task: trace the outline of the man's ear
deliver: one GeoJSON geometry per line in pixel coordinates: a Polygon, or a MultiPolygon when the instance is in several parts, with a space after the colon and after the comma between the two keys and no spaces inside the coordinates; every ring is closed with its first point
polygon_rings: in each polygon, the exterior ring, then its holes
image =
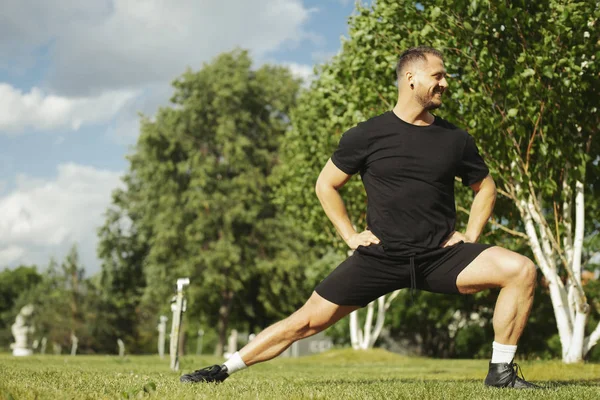
{"type": "Polygon", "coordinates": [[[406,82],[410,85],[408,86],[414,87],[414,75],[411,71],[407,71],[404,75],[406,82]]]}

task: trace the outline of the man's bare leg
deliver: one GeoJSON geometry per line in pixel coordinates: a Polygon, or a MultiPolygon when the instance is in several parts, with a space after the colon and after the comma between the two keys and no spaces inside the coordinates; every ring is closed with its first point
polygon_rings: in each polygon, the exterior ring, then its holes
{"type": "Polygon", "coordinates": [[[270,326],[257,335],[254,339],[239,351],[240,356],[247,366],[272,359],[280,354],[296,341],[313,335],[329,327],[348,314],[360,307],[356,306],[340,306],[330,302],[314,292],[301,308],[285,319],[270,326]]]}
{"type": "Polygon", "coordinates": [[[293,343],[298,340],[315,334],[325,329],[353,311],[361,307],[358,306],[340,306],[323,298],[314,291],[310,298],[301,308],[285,319],[276,323],[262,331],[249,343],[227,360],[224,365],[214,365],[180,376],[180,382],[222,382],[231,374],[250,365],[269,360],[279,355],[293,343]]]}
{"type": "Polygon", "coordinates": [[[500,287],[493,318],[493,324],[495,335],[492,358],[484,383],[489,386],[525,389],[541,388],[518,377],[516,368],[512,362],[517,349],[516,345],[525,327],[532,305],[537,273],[534,263],[528,258],[501,247],[492,247],[484,251],[460,273],[457,279],[457,286],[460,292],[465,294],[477,292],[487,288],[500,287]]]}
{"type": "Polygon", "coordinates": [[[457,286],[460,292],[464,294],[475,293],[488,288],[501,287],[497,300],[493,318],[493,324],[496,342],[511,345],[516,345],[524,329],[532,305],[537,273],[534,263],[528,258],[506,249],[499,247],[492,247],[484,251],[457,276],[457,286]]]}

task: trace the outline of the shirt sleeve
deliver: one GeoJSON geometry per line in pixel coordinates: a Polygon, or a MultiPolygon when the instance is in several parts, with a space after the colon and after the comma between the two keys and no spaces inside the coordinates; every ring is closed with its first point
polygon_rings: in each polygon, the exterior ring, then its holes
{"type": "Polygon", "coordinates": [[[467,137],[461,161],[459,165],[457,174],[462,180],[463,186],[469,186],[482,180],[489,174],[489,170],[480,154],[473,138],[471,135],[467,135],[467,137]]]}
{"type": "Polygon", "coordinates": [[[367,153],[367,140],[366,133],[358,126],[350,129],[343,134],[341,138],[338,146],[331,158],[332,162],[341,170],[345,173],[350,175],[355,174],[361,170],[365,164],[367,153]]]}

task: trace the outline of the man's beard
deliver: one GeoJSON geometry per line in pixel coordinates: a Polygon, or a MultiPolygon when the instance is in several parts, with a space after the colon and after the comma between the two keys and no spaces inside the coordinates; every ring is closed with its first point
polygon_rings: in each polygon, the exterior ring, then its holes
{"type": "Polygon", "coordinates": [[[431,96],[427,95],[426,96],[422,96],[418,94],[415,94],[415,97],[421,106],[427,111],[433,110],[439,108],[441,105],[441,92],[433,92],[435,93],[431,96]],[[433,101],[433,97],[436,93],[440,93],[440,100],[439,102],[435,102],[433,101]]]}

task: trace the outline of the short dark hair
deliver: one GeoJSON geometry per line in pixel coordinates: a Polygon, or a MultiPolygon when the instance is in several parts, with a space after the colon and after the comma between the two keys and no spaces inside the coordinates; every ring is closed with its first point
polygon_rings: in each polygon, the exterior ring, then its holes
{"type": "Polygon", "coordinates": [[[404,68],[408,65],[416,61],[427,61],[426,54],[432,55],[438,57],[443,60],[443,56],[441,52],[433,48],[425,46],[417,46],[419,47],[414,47],[407,50],[402,53],[397,63],[396,70],[397,77],[399,78],[404,68]]]}

